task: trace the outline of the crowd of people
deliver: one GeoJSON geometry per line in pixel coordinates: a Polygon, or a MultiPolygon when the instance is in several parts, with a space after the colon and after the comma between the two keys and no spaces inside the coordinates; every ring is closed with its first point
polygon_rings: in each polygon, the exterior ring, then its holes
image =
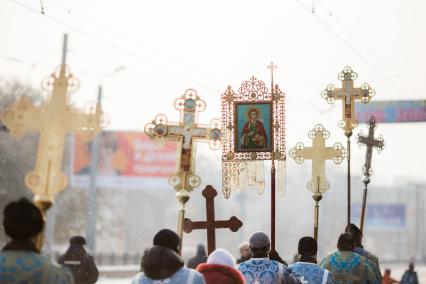
{"type": "MultiPolygon", "coordinates": [[[[391,271],[387,268],[382,278],[378,258],[362,246],[362,233],[356,225],[350,224],[338,238],[337,250],[323,258],[318,265],[317,256],[317,243],[312,237],[304,237],[299,240],[297,261],[289,266],[271,247],[268,235],[263,232],[256,232],[251,235],[248,242],[242,243],[239,248],[240,257],[237,261],[227,250],[219,248],[207,255],[203,246],[198,246],[197,255],[189,260],[186,266],[179,253],[180,239],[176,233],[167,229],[161,230],[154,236],[152,246],[145,250],[141,260],[140,272],[132,278],[131,284],[171,283],[182,284],[270,284],[274,283],[297,284],[315,283],[320,284],[382,284],[400,283],[407,284],[419,284],[412,262],[400,281],[391,278],[391,271]]],[[[44,221],[41,213],[35,205],[24,197],[17,201],[9,203],[4,210],[3,226],[6,234],[12,239],[0,252],[0,283],[33,283],[88,284],[97,282],[99,274],[93,258],[84,250],[85,240],[82,236],[75,236],[70,239],[70,248],[53,263],[48,257],[41,255],[35,244],[44,226],[44,221]]]]}

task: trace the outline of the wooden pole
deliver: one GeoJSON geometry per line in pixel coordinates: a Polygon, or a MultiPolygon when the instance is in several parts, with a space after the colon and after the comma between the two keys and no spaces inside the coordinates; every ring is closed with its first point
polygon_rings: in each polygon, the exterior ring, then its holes
{"type": "Polygon", "coordinates": [[[275,180],[276,170],[274,161],[272,158],[271,177],[271,250],[274,251],[275,251],[275,191],[276,193],[275,186],[275,180]]]}

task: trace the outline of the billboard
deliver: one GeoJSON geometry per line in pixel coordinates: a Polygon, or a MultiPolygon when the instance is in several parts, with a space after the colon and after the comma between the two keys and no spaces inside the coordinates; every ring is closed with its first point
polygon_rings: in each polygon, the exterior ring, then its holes
{"type": "Polygon", "coordinates": [[[406,101],[374,101],[364,104],[360,102],[356,102],[355,111],[357,120],[361,123],[367,123],[371,115],[375,115],[376,122],[381,123],[391,123],[414,122],[426,122],[426,100],[420,100],[414,101],[408,100],[406,101]]]}
{"type": "MultiPolygon", "coordinates": [[[[167,181],[169,176],[176,172],[176,153],[177,147],[175,142],[167,141],[161,146],[157,145],[142,132],[104,131],[98,137],[97,187],[124,188],[165,188],[170,187],[167,181]]],[[[82,137],[77,134],[73,140],[73,151],[71,183],[72,186],[88,187],[90,180],[91,148],[91,144],[83,141],[82,137]]]]}
{"type": "MultiPolygon", "coordinates": [[[[405,204],[395,203],[370,203],[372,204],[367,204],[365,220],[365,227],[368,231],[368,229],[404,229],[406,226],[406,208],[405,204]]],[[[361,204],[354,204],[352,213],[353,217],[353,221],[355,224],[359,224],[361,212],[361,204]]]]}

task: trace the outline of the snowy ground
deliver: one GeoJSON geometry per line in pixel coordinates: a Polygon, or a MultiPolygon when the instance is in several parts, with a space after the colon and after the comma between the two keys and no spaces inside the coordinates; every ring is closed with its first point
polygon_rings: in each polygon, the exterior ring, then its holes
{"type": "MultiPolygon", "coordinates": [[[[392,264],[388,265],[382,265],[382,269],[389,268],[392,270],[391,274],[393,278],[399,280],[406,269],[406,264],[401,265],[395,264],[392,264]]],[[[109,278],[101,277],[97,283],[102,284],[129,284],[131,281],[131,277],[117,278],[109,278]]],[[[426,265],[419,265],[414,269],[417,271],[419,278],[419,283],[426,283],[426,265]]]]}

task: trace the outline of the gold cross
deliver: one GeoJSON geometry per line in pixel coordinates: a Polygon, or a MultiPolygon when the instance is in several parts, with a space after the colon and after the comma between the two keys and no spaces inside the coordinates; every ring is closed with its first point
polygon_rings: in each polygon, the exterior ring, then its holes
{"type": "Polygon", "coordinates": [[[195,147],[194,142],[199,141],[210,141],[210,147],[216,149],[220,146],[221,134],[221,122],[217,120],[212,120],[210,127],[197,124],[198,118],[198,113],[205,110],[205,102],[197,95],[196,91],[192,89],[188,89],[181,97],[176,100],[174,104],[176,109],[180,111],[180,121],[177,123],[168,123],[166,115],[159,115],[150,123],[145,126],[145,132],[149,137],[158,141],[170,140],[177,141],[180,145],[178,151],[178,160],[177,173],[169,178],[169,184],[173,186],[177,191],[182,190],[190,192],[201,183],[200,178],[194,174],[194,165],[195,147]]]}
{"type": "Polygon", "coordinates": [[[322,194],[329,188],[329,184],[326,179],[325,172],[325,161],[332,159],[337,164],[341,163],[345,155],[345,150],[340,143],[335,143],[333,147],[325,147],[325,140],[331,135],[322,125],[318,124],[309,132],[309,136],[313,141],[312,147],[304,147],[303,143],[297,143],[295,147],[290,150],[290,155],[296,162],[300,164],[306,159],[312,160],[312,174],[311,181],[309,181],[307,187],[313,192],[322,194]]]}
{"type": "Polygon", "coordinates": [[[360,88],[354,88],[354,80],[356,80],[358,76],[351,68],[347,66],[337,77],[342,81],[342,88],[335,88],[335,86],[331,84],[327,86],[327,87],[321,94],[322,97],[327,100],[328,103],[332,104],[337,99],[342,100],[342,121],[339,122],[339,126],[343,128],[346,136],[350,137],[354,128],[358,125],[358,121],[356,121],[355,116],[355,101],[359,100],[364,103],[368,103],[371,99],[374,96],[375,92],[367,83],[363,83],[360,88]]]}
{"type": "Polygon", "coordinates": [[[39,200],[52,201],[54,195],[65,188],[68,182],[67,177],[61,170],[63,157],[65,139],[65,135],[72,131],[82,131],[89,135],[88,138],[94,137],[93,133],[98,133],[101,129],[100,123],[102,113],[99,103],[92,113],[86,114],[75,108],[70,106],[68,93],[77,86],[77,81],[69,72],[66,65],[62,64],[57,72],[53,73],[45,82],[45,86],[51,93],[47,100],[41,105],[34,105],[28,97],[20,97],[2,113],[0,118],[3,123],[10,131],[15,138],[19,138],[28,132],[34,131],[38,131],[40,135],[38,146],[37,157],[35,168],[26,175],[25,182],[35,195],[35,199],[39,200]]]}

